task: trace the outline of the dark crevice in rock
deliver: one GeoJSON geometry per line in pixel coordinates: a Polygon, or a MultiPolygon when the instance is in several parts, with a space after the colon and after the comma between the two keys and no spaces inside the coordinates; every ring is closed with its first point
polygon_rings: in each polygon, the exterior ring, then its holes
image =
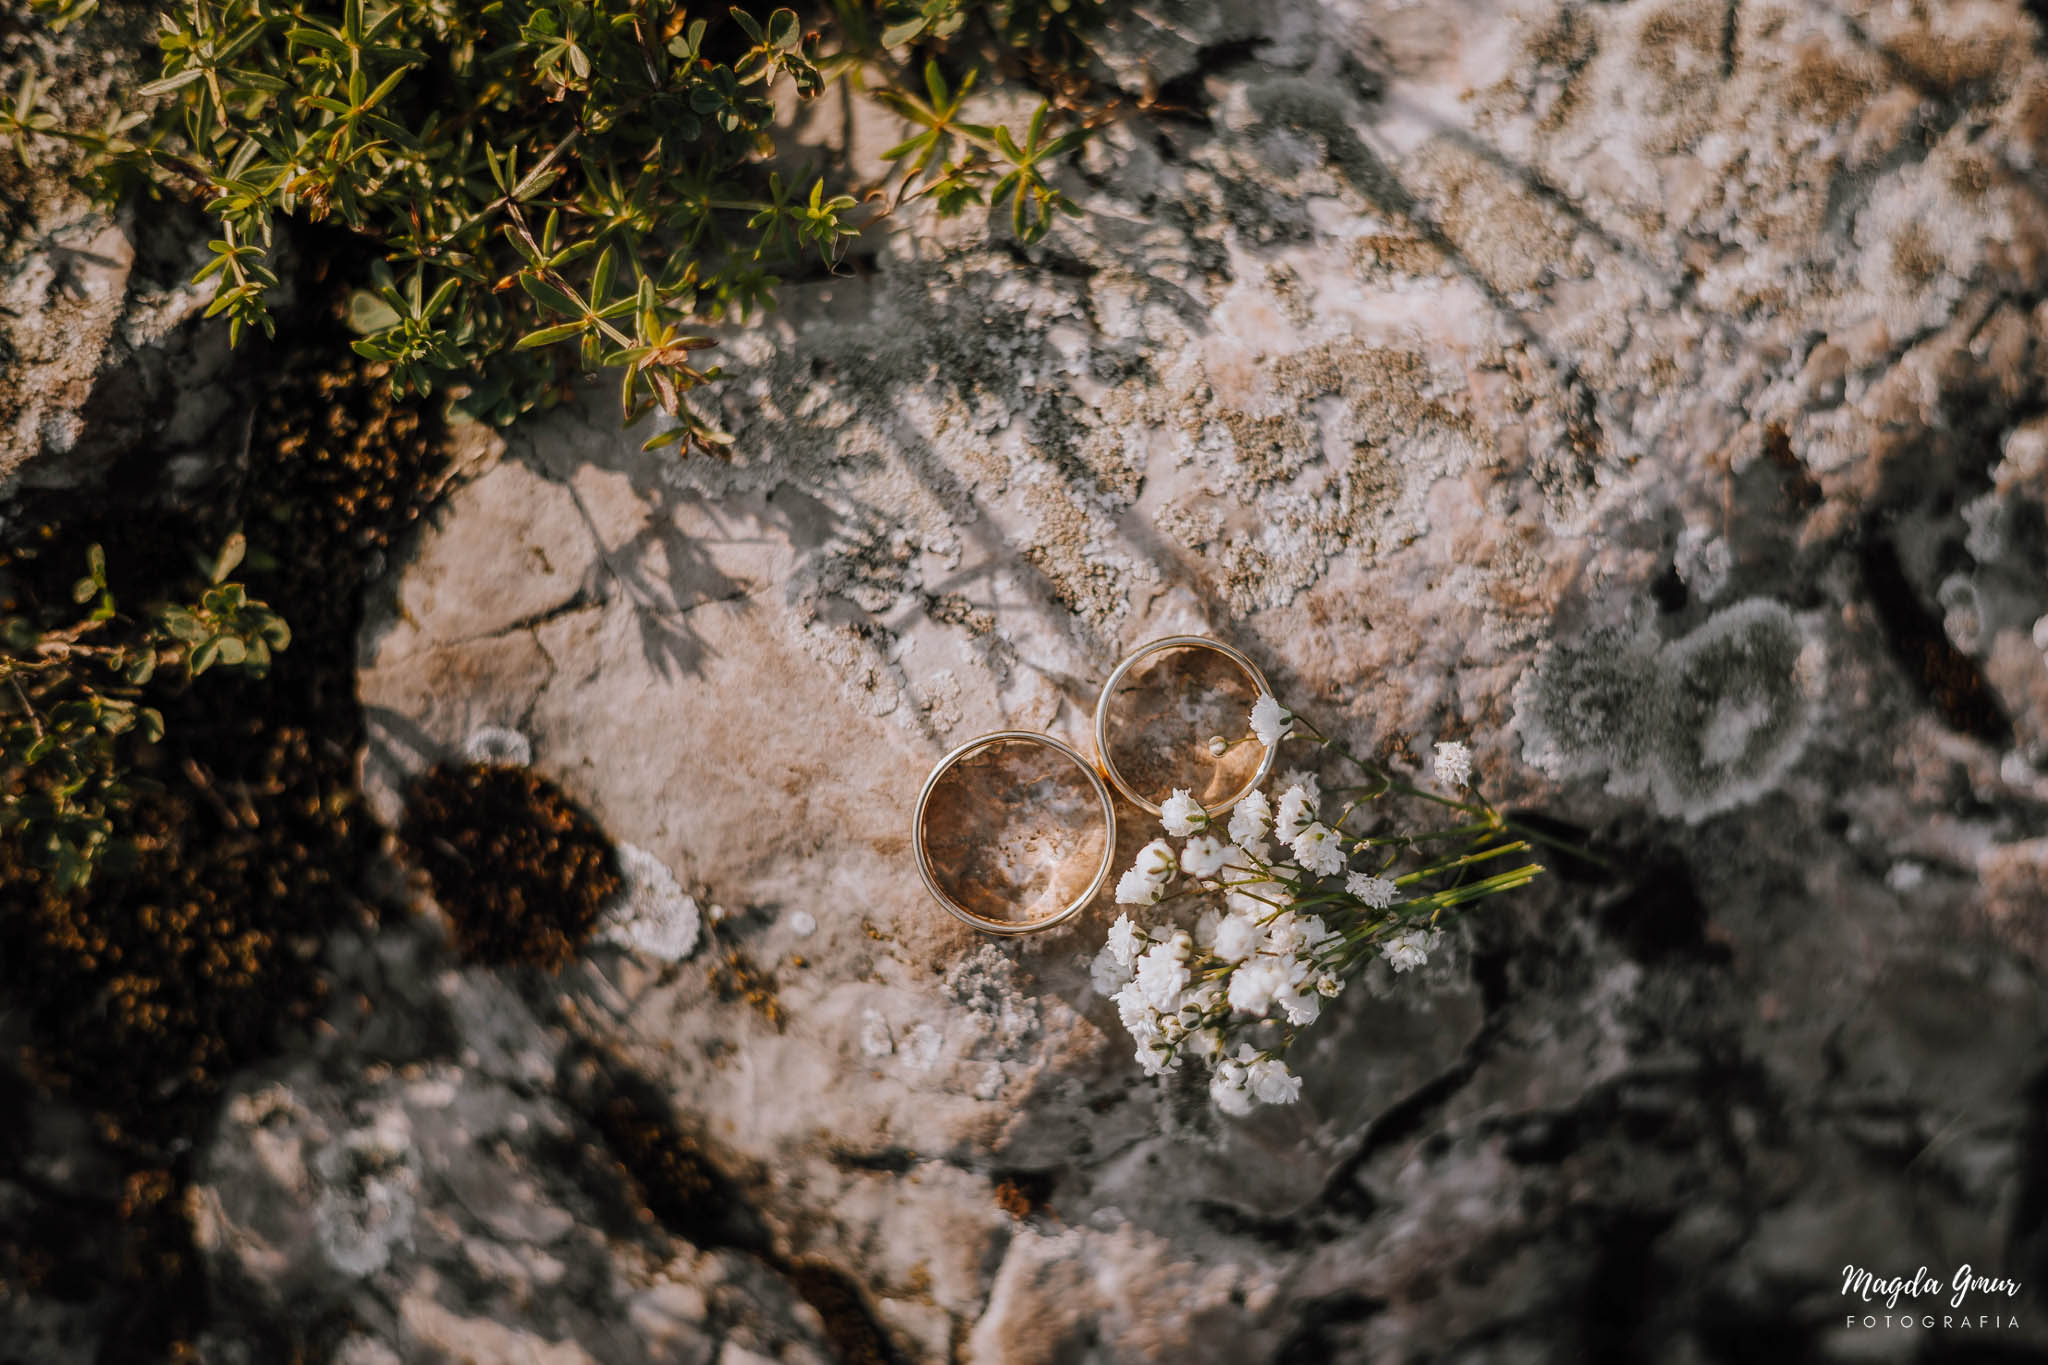
{"type": "Polygon", "coordinates": [[[1048,1213],[1059,1176],[1058,1170],[1042,1169],[1011,1169],[992,1171],[991,1177],[996,1203],[1013,1217],[1024,1219],[1048,1213]]]}
{"type": "Polygon", "coordinates": [[[1881,621],[1889,648],[1919,692],[1950,728],[2000,748],[2010,747],[2014,738],[2013,727],[1976,662],[1951,643],[1941,623],[1923,603],[1906,576],[1896,548],[1876,527],[1865,527],[1859,555],[1864,584],[1881,621]]]}
{"type": "Polygon", "coordinates": [[[1635,887],[1597,907],[1595,919],[1602,932],[1616,941],[1633,961],[1647,965],[1679,960],[1718,965],[1730,961],[1730,949],[1705,937],[1709,911],[1698,893],[1690,869],[1681,854],[1663,850],[1639,861],[1642,871],[1635,887]]]}
{"type": "Polygon", "coordinates": [[[1204,46],[1197,51],[1194,68],[1159,85],[1151,106],[1152,117],[1191,123],[1205,129],[1214,128],[1214,102],[1208,93],[1207,78],[1256,61],[1255,51],[1267,42],[1264,37],[1252,36],[1204,46]]]}
{"type": "Polygon", "coordinates": [[[1306,1242],[1306,1231],[1301,1220],[1293,1217],[1262,1215],[1221,1200],[1198,1200],[1193,1210],[1203,1221],[1228,1236],[1257,1242],[1273,1249],[1285,1251],[1298,1249],[1306,1242]]]}
{"type": "Polygon", "coordinates": [[[1354,1217],[1367,1217],[1375,1204],[1360,1182],[1360,1172],[1377,1152],[1420,1131],[1427,1118],[1469,1082],[1477,1067],[1476,1055],[1479,1045],[1477,1041],[1462,1060],[1375,1116],[1367,1125],[1354,1152],[1334,1169],[1325,1184],[1321,1202],[1333,1211],[1354,1217]]]}
{"type": "Polygon", "coordinates": [[[1386,1309],[1386,1301],[1355,1291],[1344,1291],[1311,1301],[1304,1305],[1297,1325],[1283,1342],[1273,1357],[1273,1365],[1318,1365],[1340,1357],[1341,1348],[1338,1338],[1342,1328],[1364,1323],[1386,1309]]]}
{"type": "Polygon", "coordinates": [[[1740,0],[1727,0],[1720,39],[1720,73],[1723,80],[1732,79],[1738,62],[1738,44],[1740,20],[1740,0]]]}
{"type": "Polygon", "coordinates": [[[2048,1279],[2048,1068],[2037,1074],[2026,1091],[2024,1123],[2017,1145],[2018,1188],[2015,1195],[2009,1237],[2012,1264],[2020,1278],[2038,1284],[2048,1279]]]}
{"type": "Polygon", "coordinates": [[[1584,1341],[1583,1359],[1590,1365],[1629,1365],[1656,1355],[1645,1329],[1660,1297],[1653,1243],[1675,1222],[1675,1210],[1604,1211],[1590,1231],[1598,1251],[1587,1278],[1580,1312],[1584,1341]]]}
{"type": "Polygon", "coordinates": [[[668,1101],[652,1082],[619,1063],[584,1053],[564,1067],[564,1093],[576,1097],[640,1204],[665,1230],[701,1249],[731,1249],[751,1255],[784,1279],[820,1316],[829,1342],[844,1365],[896,1365],[904,1358],[875,1313],[869,1294],[851,1274],[815,1256],[791,1257],[778,1250],[768,1228],[740,1181],[729,1175],[681,1125],[668,1101]]]}
{"type": "Polygon", "coordinates": [[[1690,601],[1689,591],[1674,562],[1666,565],[1664,571],[1651,585],[1651,595],[1661,612],[1668,615],[1683,611],[1690,601]]]}
{"type": "Polygon", "coordinates": [[[842,1170],[887,1174],[902,1174],[907,1172],[921,1159],[917,1153],[905,1148],[887,1148],[872,1152],[859,1152],[837,1149],[831,1153],[831,1161],[842,1170]]]}

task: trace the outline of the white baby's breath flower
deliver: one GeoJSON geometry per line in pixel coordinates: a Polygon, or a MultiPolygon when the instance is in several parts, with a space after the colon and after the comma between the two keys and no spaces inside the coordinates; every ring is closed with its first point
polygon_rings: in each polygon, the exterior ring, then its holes
{"type": "Polygon", "coordinates": [[[1140,1031],[1156,1032],[1153,1012],[1141,987],[1133,981],[1116,992],[1112,998],[1118,1009],[1120,1022],[1136,1036],[1140,1031]]]}
{"type": "Polygon", "coordinates": [[[1310,914],[1296,915],[1295,950],[1297,955],[1311,957],[1326,944],[1337,938],[1337,934],[1318,916],[1310,914]]]}
{"type": "Polygon", "coordinates": [[[1182,851],[1180,865],[1183,873],[1200,880],[1215,878],[1232,856],[1232,846],[1210,835],[1198,835],[1187,842],[1182,851]]]}
{"type": "Polygon", "coordinates": [[[1313,1023],[1318,1016],[1322,1005],[1322,997],[1312,989],[1296,988],[1276,995],[1274,1001],[1290,1023],[1298,1026],[1313,1023]]]}
{"type": "Polygon", "coordinates": [[[1263,926],[1266,937],[1262,947],[1263,952],[1276,957],[1285,957],[1294,953],[1299,925],[1299,921],[1292,911],[1282,911],[1265,922],[1263,926]]]}
{"type": "Polygon", "coordinates": [[[1346,890],[1370,909],[1381,910],[1389,908],[1397,898],[1398,888],[1393,880],[1384,877],[1362,873],[1353,873],[1346,879],[1346,890]]]}
{"type": "Polygon", "coordinates": [[[1283,790],[1299,786],[1304,791],[1310,801],[1319,801],[1321,794],[1319,778],[1314,772],[1306,769],[1295,769],[1282,776],[1277,785],[1283,790]]]}
{"type": "Polygon", "coordinates": [[[1283,1061],[1276,1058],[1267,1058],[1252,1062],[1246,1069],[1248,1086],[1257,1099],[1264,1103],[1275,1105],[1295,1103],[1299,1098],[1302,1081],[1291,1074],[1283,1061]]]}
{"type": "Polygon", "coordinates": [[[1264,937],[1264,930],[1254,915],[1234,912],[1220,923],[1211,950],[1216,957],[1227,962],[1241,962],[1257,950],[1264,937]]]}
{"type": "Polygon", "coordinates": [[[1137,960],[1135,983],[1147,1004],[1155,1010],[1165,1010],[1173,1007],[1189,979],[1189,972],[1175,944],[1169,942],[1155,945],[1137,960]]]}
{"type": "Polygon", "coordinates": [[[1453,788],[1465,786],[1469,780],[1471,772],[1471,754],[1466,745],[1455,741],[1442,741],[1434,746],[1433,772],[1437,780],[1445,785],[1453,788]]]}
{"type": "Polygon", "coordinates": [[[1221,981],[1210,980],[1184,991],[1179,1002],[1179,1011],[1191,1029],[1201,1020],[1225,1004],[1225,987],[1221,981]]]}
{"type": "Polygon", "coordinates": [[[1419,930],[1410,930],[1394,936],[1383,943],[1381,951],[1396,972],[1403,972],[1425,964],[1430,950],[1436,946],[1438,935],[1419,930]]]}
{"type": "Polygon", "coordinates": [[[1161,1049],[1148,1045],[1142,1045],[1136,1050],[1135,1058],[1145,1076],[1158,1077],[1178,1068],[1178,1058],[1161,1049]]]}
{"type": "Polygon", "coordinates": [[[1175,789],[1163,804],[1161,813],[1163,826],[1169,835],[1179,838],[1185,838],[1207,828],[1210,822],[1206,809],[1193,797],[1188,789],[1175,789]]]}
{"type": "Polygon", "coordinates": [[[1242,797],[1232,810],[1228,828],[1230,838],[1241,846],[1264,838],[1270,828],[1272,816],[1271,804],[1265,793],[1255,790],[1242,797]]]}
{"type": "Polygon", "coordinates": [[[1327,826],[1318,821],[1311,824],[1297,835],[1291,845],[1296,855],[1307,870],[1321,876],[1333,875],[1343,870],[1347,857],[1339,835],[1327,826]]]}
{"type": "Polygon", "coordinates": [[[1279,801],[1273,825],[1274,836],[1282,842],[1290,845],[1304,830],[1318,820],[1314,796],[1303,785],[1295,784],[1284,791],[1279,801]]]}
{"type": "Polygon", "coordinates": [[[1256,700],[1249,719],[1251,729],[1261,744],[1268,748],[1276,747],[1287,736],[1294,717],[1269,694],[1262,693],[1256,700]]]}
{"type": "Polygon", "coordinates": [[[1223,1036],[1220,1030],[1213,1028],[1201,1028],[1190,1031],[1182,1046],[1184,1052],[1199,1058],[1204,1058],[1217,1055],[1222,1051],[1224,1045],[1223,1036]]]}
{"type": "Polygon", "coordinates": [[[1248,1086],[1248,1069],[1240,1062],[1228,1059],[1219,1063],[1212,1075],[1210,1089],[1212,1100],[1223,1114],[1235,1117],[1247,1116],[1254,1108],[1254,1100],[1248,1086]]]}
{"type": "Polygon", "coordinates": [[[1128,958],[1119,958],[1114,951],[1113,945],[1107,945],[1091,959],[1090,970],[1091,985],[1097,993],[1106,997],[1115,996],[1133,977],[1128,958]]]}
{"type": "Polygon", "coordinates": [[[1238,967],[1229,975],[1228,1000],[1233,1009],[1255,1016],[1263,1016],[1269,1011],[1274,994],[1288,988],[1287,970],[1275,959],[1261,956],[1253,958],[1238,967]]]}
{"type": "Polygon", "coordinates": [[[1343,989],[1342,979],[1334,973],[1326,971],[1319,974],[1314,981],[1314,988],[1319,995],[1327,999],[1336,997],[1343,989]]]}
{"type": "Polygon", "coordinates": [[[1105,945],[1119,964],[1128,966],[1143,948],[1147,940],[1126,914],[1120,914],[1111,926],[1105,945]]]}
{"type": "Polygon", "coordinates": [[[1165,888],[1162,883],[1146,875],[1142,868],[1134,867],[1122,874],[1116,889],[1115,899],[1119,905],[1147,905],[1156,903],[1163,897],[1165,888]]]}
{"type": "Polygon", "coordinates": [[[1172,845],[1163,839],[1156,839],[1142,848],[1137,856],[1134,867],[1149,878],[1162,884],[1171,878],[1178,866],[1179,858],[1172,845]]]}

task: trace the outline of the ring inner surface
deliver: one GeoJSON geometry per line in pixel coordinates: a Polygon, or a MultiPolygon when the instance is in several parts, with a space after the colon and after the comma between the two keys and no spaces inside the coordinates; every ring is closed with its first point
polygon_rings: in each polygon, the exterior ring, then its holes
{"type": "Polygon", "coordinates": [[[1176,789],[1185,789],[1212,811],[1237,800],[1252,783],[1266,751],[1249,733],[1249,714],[1259,692],[1253,678],[1237,663],[1214,648],[1175,645],[1151,653],[1132,666],[1106,701],[1103,730],[1104,758],[1131,790],[1157,807],[1176,789]],[[1233,743],[1220,758],[1211,751],[1211,739],[1218,736],[1233,743]]]}
{"type": "Polygon", "coordinates": [[[963,908],[992,922],[1022,925],[1056,917],[1088,889],[1101,868],[1107,831],[1101,802],[1090,776],[1069,755],[1041,742],[1011,738],[997,740],[954,761],[933,784],[925,809],[922,832],[934,879],[945,894],[963,908]]]}

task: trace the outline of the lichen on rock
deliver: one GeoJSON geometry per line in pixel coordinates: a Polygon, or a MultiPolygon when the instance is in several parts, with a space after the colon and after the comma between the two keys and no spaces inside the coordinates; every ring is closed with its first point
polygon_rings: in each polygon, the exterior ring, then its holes
{"type": "Polygon", "coordinates": [[[1812,696],[1819,688],[1817,649],[1810,651],[1792,612],[1773,600],[1756,598],[1723,609],[1689,634],[1666,643],[1615,627],[1596,631],[1576,642],[1552,646],[1517,687],[1515,720],[1526,760],[1558,780],[1606,770],[1612,792],[1647,791],[1661,812],[1694,823],[1762,797],[1798,758],[1810,729],[1812,696]]]}

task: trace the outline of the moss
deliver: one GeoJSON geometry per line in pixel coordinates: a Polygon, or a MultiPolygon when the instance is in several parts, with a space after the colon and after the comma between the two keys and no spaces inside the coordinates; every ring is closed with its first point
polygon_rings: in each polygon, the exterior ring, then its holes
{"type": "Polygon", "coordinates": [[[248,523],[248,582],[294,626],[296,639],[263,680],[224,677],[151,697],[167,718],[164,743],[138,751],[138,772],[159,787],[120,816],[127,864],[76,893],[62,893],[0,846],[0,979],[31,1011],[40,1071],[116,1114],[123,1126],[181,1121],[157,1112],[166,1093],[205,1094],[227,1070],[269,1050],[279,1025],[304,1014],[320,997],[311,958],[325,929],[357,909],[352,887],[380,837],[356,794],[353,749],[362,734],[353,676],[360,587],[397,534],[415,517],[442,462],[439,425],[415,407],[392,402],[371,366],[316,364],[329,349],[318,341],[257,356],[233,383],[261,384],[245,467],[220,475],[232,488],[200,487],[185,504],[155,494],[160,452],[142,448],[124,458],[90,502],[48,493],[25,500],[19,511],[49,531],[0,552],[11,577],[45,600],[60,600],[86,543],[105,543],[116,600],[139,605],[193,574],[192,551],[243,525],[242,507],[270,508],[248,523]]]}
{"type": "MultiPolygon", "coordinates": [[[[282,1031],[320,1007],[319,942],[329,928],[367,913],[357,885],[383,840],[356,791],[355,756],[364,731],[353,676],[362,587],[425,506],[445,462],[440,422],[426,407],[392,400],[377,368],[348,357],[333,325],[316,320],[274,345],[245,345],[222,377],[228,425],[200,441],[242,451],[181,492],[164,487],[164,449],[145,439],[116,458],[104,484],[83,494],[27,493],[11,507],[15,525],[40,528],[0,550],[11,579],[43,600],[63,600],[86,543],[104,543],[116,599],[138,607],[194,574],[193,551],[244,528],[251,549],[242,576],[293,625],[295,640],[262,681],[210,676],[185,693],[156,688],[167,735],[135,755],[138,773],[157,787],[118,815],[131,855],[77,893],[59,893],[0,844],[0,1009],[17,1010],[30,1026],[24,1069],[37,1083],[91,1109],[122,1181],[121,1197],[91,1215],[102,1226],[55,1270],[106,1296],[106,1361],[186,1359],[209,1314],[209,1296],[183,1205],[187,1168],[163,1154],[189,1150],[227,1074],[273,1051],[282,1031]]],[[[9,1274],[0,1247],[0,1276],[28,1281],[42,1255],[9,1274]]],[[[63,1222],[76,1212],[41,1207],[37,1222],[63,1222]]]]}
{"type": "Polygon", "coordinates": [[[437,900],[453,925],[455,945],[465,959],[486,964],[527,964],[556,970],[574,957],[623,883],[615,850],[600,828],[554,784],[525,768],[442,764],[413,783],[400,836],[414,860],[428,873],[437,900]]]}
{"type": "Polygon", "coordinates": [[[784,1272],[794,1289],[820,1316],[829,1342],[842,1365],[894,1365],[900,1358],[868,1306],[866,1298],[852,1277],[832,1266],[817,1262],[804,1262],[785,1267],[784,1272]]]}

